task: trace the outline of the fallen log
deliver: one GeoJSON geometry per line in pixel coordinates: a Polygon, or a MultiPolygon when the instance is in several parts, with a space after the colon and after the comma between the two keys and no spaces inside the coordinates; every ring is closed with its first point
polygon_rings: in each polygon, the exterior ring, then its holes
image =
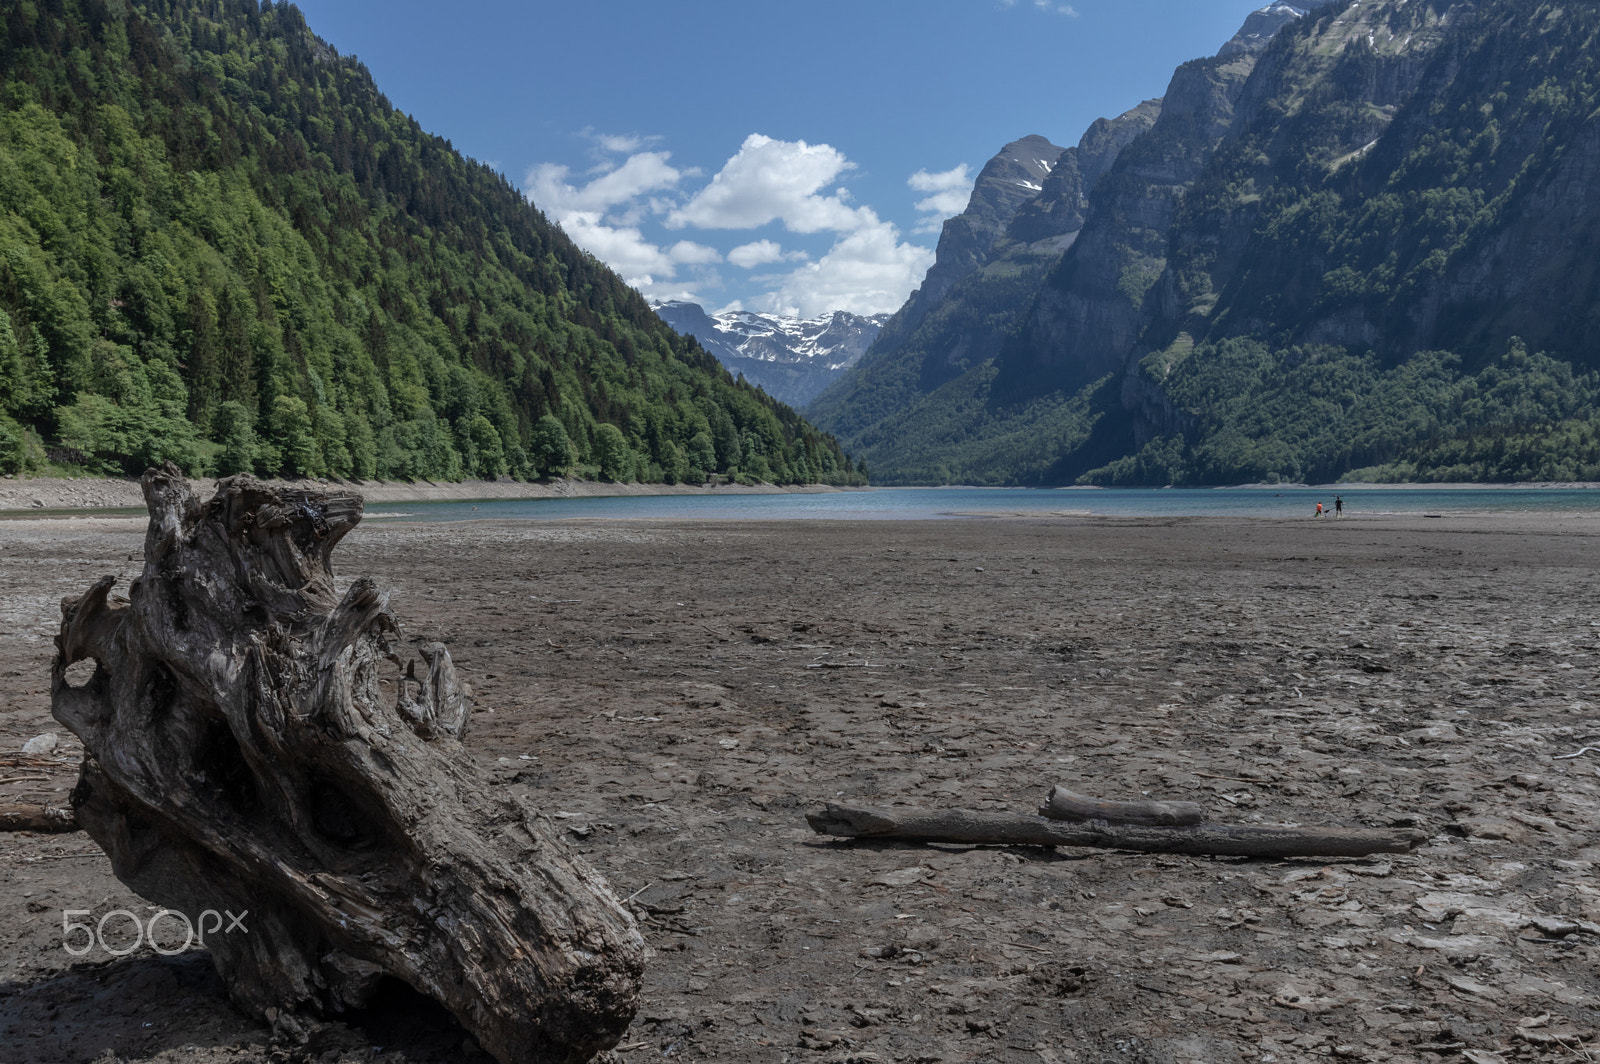
{"type": "Polygon", "coordinates": [[[1428,835],[1416,829],[1295,828],[1251,825],[1200,824],[1172,828],[1093,821],[1071,822],[1024,814],[951,810],[880,810],[846,806],[830,802],[807,813],[807,821],[816,833],[847,838],[893,839],[928,842],[1090,847],[1156,853],[1279,858],[1294,857],[1358,857],[1376,853],[1405,853],[1425,841],[1428,835]]]}
{"type": "Polygon", "coordinates": [[[0,803],[0,831],[32,831],[48,833],[65,833],[79,830],[79,825],[72,809],[25,803],[0,803]]]}
{"type": "Polygon", "coordinates": [[[205,911],[248,914],[203,940],[235,1003],[248,1014],[295,1032],[294,1013],[327,1014],[362,1007],[392,978],[439,1002],[499,1061],[582,1062],[617,1043],[637,1008],[644,947],[638,927],[605,883],[522,797],[490,785],[460,742],[472,705],[443,644],[419,646],[420,670],[382,593],[370,579],[356,579],[342,595],[334,583],[330,552],[361,518],[360,496],[270,488],[247,476],[226,478],[203,505],[171,464],[142,478],[150,515],[143,571],[122,601],[111,598],[112,576],[65,602],[52,677],[52,714],[83,741],[86,753],[72,800],[79,821],[109,855],[116,876],[144,897],[201,923],[205,911]],[[87,679],[69,667],[87,658],[95,663],[87,679]]]}
{"type": "Polygon", "coordinates": [[[1157,826],[1180,826],[1201,824],[1204,818],[1203,806],[1193,802],[1155,801],[1107,801],[1080,794],[1058,784],[1053,787],[1045,803],[1038,811],[1039,815],[1055,820],[1074,821],[1102,820],[1111,823],[1157,826]]]}

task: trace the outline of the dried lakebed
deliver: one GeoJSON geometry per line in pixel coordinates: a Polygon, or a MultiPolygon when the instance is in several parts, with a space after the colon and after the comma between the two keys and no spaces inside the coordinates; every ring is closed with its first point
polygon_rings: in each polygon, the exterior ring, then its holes
{"type": "MultiPolygon", "coordinates": [[[[643,1008],[614,1058],[758,1061],[1202,1061],[1583,1059],[1599,1028],[1600,754],[1600,724],[1594,527],[1572,516],[1312,521],[1063,518],[896,523],[602,522],[363,525],[339,549],[340,576],[372,575],[393,588],[407,634],[446,641],[480,705],[467,744],[504,786],[526,788],[641,916],[651,947],[643,1008]],[[1219,821],[1424,827],[1433,838],[1413,854],[1349,861],[1252,861],[1082,851],[832,842],[810,833],[802,814],[814,802],[1032,810],[1056,781],[1097,797],[1199,800],[1219,821]]],[[[62,910],[146,912],[84,835],[0,837],[0,1061],[252,1061],[285,1060],[486,1061],[447,1026],[399,1002],[288,1050],[234,1014],[202,954],[69,957],[62,949],[62,910]]],[[[75,742],[42,759],[17,754],[26,738],[49,729],[47,673],[58,602],[106,572],[136,573],[142,522],[89,519],[0,523],[0,800],[63,800],[75,777],[75,742]]]]}

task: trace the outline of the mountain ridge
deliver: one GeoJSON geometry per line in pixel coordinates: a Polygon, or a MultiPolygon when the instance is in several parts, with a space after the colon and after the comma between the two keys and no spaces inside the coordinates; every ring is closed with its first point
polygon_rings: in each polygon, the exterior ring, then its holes
{"type": "Polygon", "coordinates": [[[1600,171],[1600,96],[1592,51],[1600,36],[1600,14],[1585,6],[1488,0],[1335,0],[1262,8],[1216,55],[1180,65],[1152,123],[1123,148],[1087,196],[1080,230],[1039,278],[975,295],[976,280],[962,280],[921,315],[925,335],[896,351],[888,328],[860,364],[809,407],[813,417],[867,457],[880,481],[903,483],[1212,483],[1339,478],[1579,480],[1600,474],[1600,366],[1584,340],[1600,320],[1600,215],[1590,175],[1600,171]]]}
{"type": "Polygon", "coordinates": [[[856,364],[890,315],[859,315],[840,310],[808,318],[764,314],[741,310],[710,316],[700,304],[682,300],[653,301],[650,308],[681,336],[692,336],[728,370],[782,402],[800,409],[842,373],[856,364]]]}

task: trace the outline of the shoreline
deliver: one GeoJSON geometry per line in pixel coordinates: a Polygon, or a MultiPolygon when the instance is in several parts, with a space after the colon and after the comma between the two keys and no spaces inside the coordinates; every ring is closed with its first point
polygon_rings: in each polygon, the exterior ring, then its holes
{"type": "MultiPolygon", "coordinates": [[[[716,487],[655,484],[624,484],[563,479],[541,482],[468,480],[459,482],[345,481],[330,479],[280,480],[263,480],[268,485],[333,492],[356,491],[369,503],[424,502],[675,495],[740,495],[819,494],[861,490],[820,484],[787,487],[765,484],[755,487],[731,484],[716,487]]],[[[74,478],[0,479],[0,514],[33,513],[48,515],[63,511],[88,512],[146,508],[138,479],[84,477],[74,478]]],[[[217,478],[207,477],[189,481],[197,495],[205,499],[214,494],[217,478]]]]}
{"type": "MultiPolygon", "coordinates": [[[[826,494],[925,489],[942,490],[1059,492],[1091,496],[1098,492],[1128,490],[1151,492],[1277,491],[1366,492],[1536,491],[1543,490],[1583,491],[1600,489],[1600,482],[1578,482],[1280,485],[1248,484],[1215,487],[1114,489],[1092,486],[1006,488],[972,485],[870,485],[865,487],[746,485],[701,486],[602,482],[564,479],[539,482],[469,480],[458,482],[349,481],[316,479],[262,481],[268,485],[333,492],[354,491],[370,504],[502,501],[620,497],[826,494]]],[[[118,511],[143,511],[145,506],[139,481],[132,479],[85,477],[59,478],[0,479],[0,518],[117,515],[118,511]]],[[[197,495],[205,499],[215,492],[217,478],[206,477],[190,481],[197,495]]]]}

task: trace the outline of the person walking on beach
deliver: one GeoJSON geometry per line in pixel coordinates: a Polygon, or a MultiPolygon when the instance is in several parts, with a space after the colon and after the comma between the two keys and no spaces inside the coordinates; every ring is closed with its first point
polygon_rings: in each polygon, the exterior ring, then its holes
{"type": "Polygon", "coordinates": [[[1316,503],[1315,516],[1319,518],[1323,516],[1324,510],[1323,504],[1320,501],[1316,503]]]}
{"type": "Polygon", "coordinates": [[[1335,496],[1335,516],[1338,517],[1342,516],[1343,503],[1342,496],[1335,496]]]}

